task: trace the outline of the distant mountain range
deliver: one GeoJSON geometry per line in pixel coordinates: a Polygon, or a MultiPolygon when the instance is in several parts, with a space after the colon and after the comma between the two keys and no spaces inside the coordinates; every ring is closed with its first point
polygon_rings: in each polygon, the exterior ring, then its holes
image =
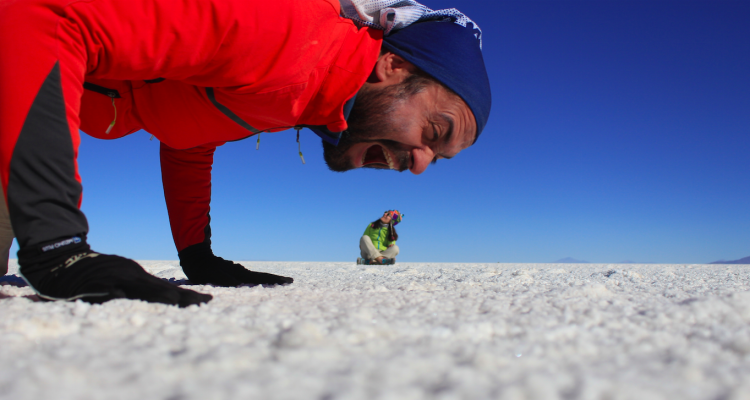
{"type": "MultiPolygon", "coordinates": [[[[739,259],[730,261],[721,260],[709,263],[710,264],[750,264],[750,256],[739,259]]],[[[571,257],[565,257],[554,262],[557,263],[590,263],[589,261],[581,260],[576,259],[571,257]]],[[[629,260],[625,260],[616,264],[642,264],[642,263],[629,260]]]]}
{"type": "MultiPolygon", "coordinates": [[[[570,257],[560,259],[555,262],[558,263],[591,263],[588,261],[582,260],[578,260],[574,258],[570,257]]],[[[616,263],[617,264],[640,264],[642,263],[630,260],[626,260],[616,263]]]]}
{"type": "Polygon", "coordinates": [[[582,260],[578,260],[571,257],[565,257],[567,258],[563,258],[556,261],[556,263],[589,263],[588,261],[582,260]]]}
{"type": "Polygon", "coordinates": [[[730,261],[721,260],[709,263],[712,264],[750,264],[750,256],[736,260],[730,261]]]}

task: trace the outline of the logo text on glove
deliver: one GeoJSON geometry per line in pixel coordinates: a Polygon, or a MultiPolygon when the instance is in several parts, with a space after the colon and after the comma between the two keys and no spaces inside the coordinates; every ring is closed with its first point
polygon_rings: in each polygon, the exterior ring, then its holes
{"type": "Polygon", "coordinates": [[[76,244],[81,242],[81,238],[79,237],[73,237],[48,245],[42,247],[42,251],[46,252],[52,250],[65,246],[72,244],[76,244]]]}

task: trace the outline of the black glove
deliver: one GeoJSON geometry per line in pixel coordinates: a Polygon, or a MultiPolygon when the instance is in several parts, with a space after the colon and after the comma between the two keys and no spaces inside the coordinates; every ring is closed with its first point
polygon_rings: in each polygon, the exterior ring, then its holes
{"type": "Polygon", "coordinates": [[[209,284],[228,287],[245,284],[256,285],[278,285],[289,284],[293,283],[293,278],[248,270],[241,265],[214,255],[208,243],[200,243],[187,247],[178,253],[180,264],[191,283],[198,284],[209,284]]]}
{"type": "Polygon", "coordinates": [[[102,254],[91,251],[84,239],[76,237],[52,243],[48,243],[19,251],[20,271],[29,284],[46,300],[71,300],[80,299],[92,303],[101,303],[118,298],[137,299],[186,307],[190,305],[208,302],[213,296],[181,288],[149,274],[138,264],[132,260],[118,256],[102,254]]]}

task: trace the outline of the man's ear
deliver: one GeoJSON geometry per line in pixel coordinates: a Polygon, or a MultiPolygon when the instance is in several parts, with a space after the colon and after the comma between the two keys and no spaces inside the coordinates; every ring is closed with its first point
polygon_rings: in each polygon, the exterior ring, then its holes
{"type": "Polygon", "coordinates": [[[401,57],[391,52],[383,52],[379,57],[367,82],[373,84],[387,86],[399,83],[418,69],[415,66],[401,57]]]}

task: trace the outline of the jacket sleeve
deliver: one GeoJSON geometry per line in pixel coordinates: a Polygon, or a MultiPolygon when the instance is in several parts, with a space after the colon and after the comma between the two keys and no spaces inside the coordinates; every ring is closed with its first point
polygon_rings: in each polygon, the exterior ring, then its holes
{"type": "Polygon", "coordinates": [[[163,186],[173,238],[178,252],[189,246],[204,242],[210,244],[211,231],[210,226],[211,172],[215,149],[224,143],[214,143],[183,150],[176,150],[161,142],[160,149],[160,156],[163,186]]]}

